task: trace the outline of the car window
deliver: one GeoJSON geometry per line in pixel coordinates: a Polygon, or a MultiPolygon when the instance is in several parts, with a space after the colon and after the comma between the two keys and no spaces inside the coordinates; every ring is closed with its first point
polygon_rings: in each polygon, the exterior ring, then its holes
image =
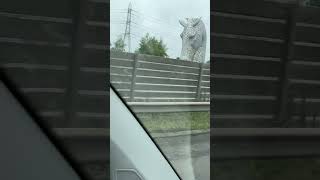
{"type": "Polygon", "coordinates": [[[120,98],[112,88],[110,90],[110,102],[112,105],[110,108],[110,126],[111,130],[110,135],[110,172],[112,180],[121,178],[131,180],[131,178],[138,178],[141,180],[146,180],[150,179],[159,180],[165,179],[172,180],[176,180],[181,179],[171,166],[169,162],[157,146],[157,145],[134,115],[126,105],[120,98]]]}
{"type": "Polygon", "coordinates": [[[210,114],[209,110],[210,104],[210,15],[209,8],[210,1],[205,0],[197,1],[153,1],[135,0],[130,2],[126,0],[117,1],[112,0],[110,6],[110,78],[111,84],[132,110],[179,174],[182,179],[209,179],[209,167],[210,151],[209,144],[210,114]]]}
{"type": "Polygon", "coordinates": [[[1,79],[0,82],[0,113],[2,118],[0,138],[4,148],[0,149],[2,162],[1,166],[2,170],[0,174],[0,179],[53,179],[58,179],[83,180],[84,176],[79,173],[79,169],[74,169],[74,164],[68,161],[70,159],[61,150],[61,146],[57,147],[56,142],[53,142],[51,137],[41,128],[37,122],[24,108],[4,83],[1,79]],[[8,141],[8,136],[13,138],[8,141]],[[12,137],[13,132],[16,137],[12,137]],[[32,166],[29,165],[32,160],[32,166]]]}

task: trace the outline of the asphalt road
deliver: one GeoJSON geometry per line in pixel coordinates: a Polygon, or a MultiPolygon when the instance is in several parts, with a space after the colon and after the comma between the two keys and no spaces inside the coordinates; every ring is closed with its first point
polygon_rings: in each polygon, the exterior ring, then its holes
{"type": "Polygon", "coordinates": [[[158,144],[167,157],[171,162],[174,167],[183,180],[210,180],[210,137],[209,133],[204,133],[200,134],[189,136],[191,135],[186,135],[170,137],[163,137],[155,139],[158,144]]]}

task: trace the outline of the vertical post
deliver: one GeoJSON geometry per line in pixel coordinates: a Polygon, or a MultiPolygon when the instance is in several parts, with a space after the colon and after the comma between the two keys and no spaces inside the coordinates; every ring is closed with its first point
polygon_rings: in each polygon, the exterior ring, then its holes
{"type": "Polygon", "coordinates": [[[80,62],[83,55],[83,45],[85,40],[86,34],[86,19],[88,7],[88,0],[80,0],[76,1],[73,13],[73,32],[72,43],[71,58],[68,65],[68,74],[66,94],[65,103],[65,115],[68,126],[72,126],[73,122],[76,118],[76,101],[78,97],[77,87],[78,83],[78,78],[80,67],[80,62]]]}
{"type": "Polygon", "coordinates": [[[313,115],[312,124],[312,128],[316,128],[317,126],[316,122],[317,120],[317,115],[315,112],[313,115]]]}
{"type": "Polygon", "coordinates": [[[288,96],[288,109],[287,107],[288,117],[287,115],[288,119],[286,119],[286,120],[282,122],[282,127],[288,128],[290,125],[290,121],[288,121],[292,118],[292,114],[291,113],[294,108],[295,104],[294,99],[294,95],[290,94],[288,96]]]}
{"type": "Polygon", "coordinates": [[[137,56],[139,55],[135,54],[134,53],[133,66],[132,73],[132,77],[130,91],[130,102],[133,102],[134,100],[134,96],[135,86],[136,76],[138,65],[138,58],[137,56]]]}
{"type": "Polygon", "coordinates": [[[294,40],[296,32],[296,12],[298,5],[294,5],[294,6],[289,8],[288,10],[287,27],[287,35],[285,43],[286,47],[282,60],[281,65],[280,86],[278,97],[278,103],[277,126],[282,125],[282,123],[287,121],[289,117],[288,111],[289,87],[289,69],[292,58],[294,51],[294,40]]]}
{"type": "Polygon", "coordinates": [[[300,119],[299,128],[303,128],[306,127],[306,103],[307,103],[305,94],[303,94],[301,105],[301,110],[300,119]]]}
{"type": "Polygon", "coordinates": [[[203,69],[204,63],[200,63],[199,66],[199,74],[197,87],[196,92],[196,98],[199,102],[201,99],[201,85],[202,81],[203,69]]]}

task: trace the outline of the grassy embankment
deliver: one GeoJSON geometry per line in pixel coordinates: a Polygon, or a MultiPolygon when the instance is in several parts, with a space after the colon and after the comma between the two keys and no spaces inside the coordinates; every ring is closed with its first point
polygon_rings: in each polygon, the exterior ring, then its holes
{"type": "Polygon", "coordinates": [[[146,128],[151,132],[170,132],[174,131],[193,130],[200,130],[209,129],[210,125],[210,113],[208,112],[176,112],[172,113],[137,113],[137,115],[140,119],[146,128]]]}

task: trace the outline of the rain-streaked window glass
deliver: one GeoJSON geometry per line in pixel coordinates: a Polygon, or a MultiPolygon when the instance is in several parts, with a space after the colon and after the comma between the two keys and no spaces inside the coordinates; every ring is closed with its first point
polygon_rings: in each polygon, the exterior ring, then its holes
{"type": "Polygon", "coordinates": [[[179,0],[175,1],[167,0],[161,1],[151,0],[111,0],[110,11],[110,79],[112,84],[143,124],[169,160],[182,179],[189,179],[208,180],[210,169],[210,137],[209,133],[210,125],[210,8],[210,0],[179,0]]]}

